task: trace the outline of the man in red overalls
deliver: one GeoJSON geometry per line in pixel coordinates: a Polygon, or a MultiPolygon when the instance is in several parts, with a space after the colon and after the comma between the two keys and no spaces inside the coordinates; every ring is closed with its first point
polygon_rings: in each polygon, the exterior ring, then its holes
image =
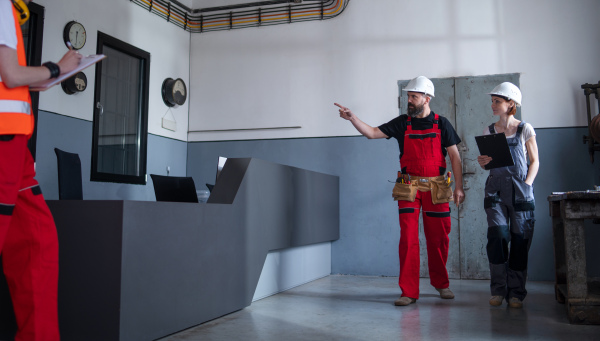
{"type": "MultiPolygon", "coordinates": [[[[453,127],[447,119],[432,112],[428,104],[434,95],[434,84],[427,77],[419,76],[409,82],[404,90],[408,93],[408,115],[402,115],[378,127],[373,127],[363,122],[347,108],[338,104],[340,117],[350,121],[360,133],[370,139],[396,137],[400,148],[400,166],[402,173],[414,183],[419,182],[419,188],[429,188],[430,183],[442,179],[446,171],[445,155],[449,155],[456,182],[453,199],[457,206],[464,201],[464,193],[462,183],[462,168],[460,156],[456,145],[461,142],[453,127]]],[[[401,232],[399,247],[400,268],[399,285],[403,294],[394,304],[398,306],[404,306],[415,302],[419,297],[419,272],[420,262],[419,258],[418,219],[421,207],[423,211],[424,230],[427,242],[427,248],[430,282],[444,299],[451,299],[455,297],[450,289],[446,264],[448,254],[451,223],[449,203],[433,203],[431,190],[417,190],[413,201],[403,200],[398,201],[401,232]]]]}
{"type": "Polygon", "coordinates": [[[0,251],[2,255],[3,267],[10,291],[18,327],[18,331],[15,337],[15,341],[34,340],[54,341],[59,339],[57,300],[58,270],[58,246],[57,233],[52,216],[46,204],[38,184],[35,178],[34,161],[27,147],[27,141],[33,132],[34,124],[28,85],[74,70],[82,57],[74,51],[68,51],[58,64],[48,63],[38,67],[27,67],[21,25],[27,20],[29,12],[22,0],[0,0],[0,251]]]}

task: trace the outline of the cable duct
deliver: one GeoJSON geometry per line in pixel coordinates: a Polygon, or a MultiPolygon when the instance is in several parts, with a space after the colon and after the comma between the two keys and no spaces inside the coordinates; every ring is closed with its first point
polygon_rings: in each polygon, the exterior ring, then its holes
{"type": "Polygon", "coordinates": [[[216,31],[275,25],[317,20],[324,20],[334,18],[343,12],[350,0],[280,0],[264,1],[235,5],[196,9],[191,9],[177,1],[159,0],[129,0],[132,2],[191,33],[200,33],[216,31]]]}

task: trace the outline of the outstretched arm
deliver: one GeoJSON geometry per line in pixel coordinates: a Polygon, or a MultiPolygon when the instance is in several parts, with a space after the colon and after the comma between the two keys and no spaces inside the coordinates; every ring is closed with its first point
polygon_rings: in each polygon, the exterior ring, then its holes
{"type": "MultiPolygon", "coordinates": [[[[50,78],[50,73],[49,69],[43,66],[35,67],[19,65],[16,50],[5,45],[0,45],[0,76],[3,82],[7,87],[12,88],[20,86],[33,84],[50,78]]],[[[69,50],[57,64],[62,74],[69,72],[77,67],[82,57],[78,52],[69,50]]]]}
{"type": "Polygon", "coordinates": [[[370,139],[374,139],[387,138],[388,136],[383,133],[378,127],[372,127],[360,120],[357,116],[353,114],[351,110],[337,103],[333,104],[339,107],[340,117],[351,122],[353,125],[361,134],[370,139]]]}
{"type": "Polygon", "coordinates": [[[457,206],[463,202],[465,198],[465,194],[463,189],[462,168],[461,158],[456,145],[454,145],[446,148],[451,162],[452,170],[453,171],[455,180],[454,201],[457,206]]]}

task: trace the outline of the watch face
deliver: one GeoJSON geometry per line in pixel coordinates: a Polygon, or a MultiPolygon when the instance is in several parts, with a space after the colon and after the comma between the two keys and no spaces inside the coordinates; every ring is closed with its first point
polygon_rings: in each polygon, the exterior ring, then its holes
{"type": "Polygon", "coordinates": [[[65,43],[69,41],[73,48],[73,49],[77,50],[82,48],[85,44],[86,40],[86,32],[84,26],[80,23],[72,21],[66,25],[64,35],[65,43]]]}

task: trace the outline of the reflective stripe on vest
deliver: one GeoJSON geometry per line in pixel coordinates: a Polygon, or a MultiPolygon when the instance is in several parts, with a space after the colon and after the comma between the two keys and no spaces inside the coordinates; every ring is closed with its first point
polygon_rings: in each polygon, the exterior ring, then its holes
{"type": "MultiPolygon", "coordinates": [[[[28,86],[21,86],[14,88],[7,88],[4,83],[0,80],[0,135],[9,134],[17,134],[30,135],[33,133],[34,123],[33,115],[31,115],[31,101],[28,86]]],[[[17,37],[17,50],[18,64],[22,66],[26,66],[26,55],[21,28],[18,22],[18,11],[13,7],[13,15],[17,37]]]]}
{"type": "Polygon", "coordinates": [[[20,101],[16,100],[0,100],[0,114],[5,113],[19,113],[29,115],[31,114],[31,107],[29,102],[20,101]]]}

